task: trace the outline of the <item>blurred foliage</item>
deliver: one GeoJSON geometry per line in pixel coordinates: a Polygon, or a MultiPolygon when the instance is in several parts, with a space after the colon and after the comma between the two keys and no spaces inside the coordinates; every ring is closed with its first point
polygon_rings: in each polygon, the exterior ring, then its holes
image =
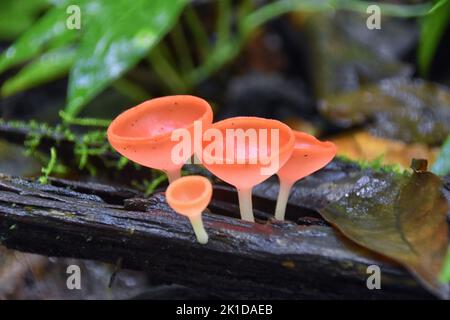
{"type": "Polygon", "coordinates": [[[0,40],[13,40],[15,39],[26,30],[31,27],[40,14],[48,8],[50,4],[50,0],[29,0],[25,1],[9,0],[2,0],[0,3],[0,40]]]}
{"type": "Polygon", "coordinates": [[[165,34],[175,22],[186,1],[182,0],[167,1],[163,0],[136,0],[131,3],[126,0],[117,0],[113,1],[101,0],[90,1],[86,0],[69,1],[62,1],[53,7],[30,29],[23,34],[0,58],[0,72],[4,70],[38,56],[49,49],[58,50],[68,50],[72,47],[76,47],[76,55],[67,55],[57,51],[45,54],[52,54],[51,58],[42,55],[39,60],[32,62],[24,72],[19,73],[16,77],[6,82],[2,90],[3,94],[13,93],[27,87],[47,81],[66,73],[70,68],[67,111],[72,116],[76,115],[85,104],[112,82],[137,63],[165,34]],[[69,16],[66,11],[69,4],[79,6],[81,26],[80,30],[66,28],[66,20],[69,16]],[[41,71],[42,59],[46,62],[53,72],[45,73],[41,71]]]}
{"type": "Polygon", "coordinates": [[[61,48],[56,48],[45,53],[30,63],[23,67],[19,73],[4,84],[1,89],[0,93],[4,96],[9,96],[21,91],[34,87],[42,83],[43,79],[43,75],[45,75],[45,81],[51,81],[63,76],[69,71],[75,60],[76,53],[74,49],[70,47],[63,47],[61,48]]]}
{"type": "Polygon", "coordinates": [[[446,175],[450,174],[450,135],[449,135],[441,148],[441,150],[438,157],[433,165],[431,169],[432,172],[438,175],[446,175]]]}
{"type": "Polygon", "coordinates": [[[432,8],[425,17],[424,16],[421,22],[421,34],[419,44],[417,59],[418,59],[419,71],[422,76],[427,75],[431,66],[432,61],[440,40],[444,32],[450,21],[450,0],[437,0],[432,8]]]}
{"type": "MultiPolygon", "coordinates": [[[[121,76],[146,56],[161,81],[173,92],[186,92],[218,70],[225,64],[237,56],[246,40],[253,31],[272,18],[296,10],[314,10],[347,9],[365,13],[368,2],[353,0],[277,0],[258,7],[253,0],[243,0],[234,5],[231,0],[217,1],[217,24],[212,33],[208,31],[201,18],[188,0],[136,0],[132,2],[125,0],[74,0],[52,0],[53,6],[9,48],[0,57],[0,72],[29,61],[22,71],[6,82],[1,89],[1,95],[7,96],[69,74],[68,98],[65,110],[66,120],[76,116],[89,101],[108,86],[120,78],[116,85],[138,100],[151,95],[121,76]],[[81,14],[81,30],[71,30],[66,27],[66,20],[69,16],[66,10],[68,5],[79,5],[81,14]],[[170,49],[160,40],[171,30],[170,37],[174,45],[170,49]],[[196,50],[191,50],[185,33],[191,33],[196,50]],[[186,24],[176,23],[182,11],[186,24]],[[197,60],[192,55],[192,51],[200,53],[197,60]]],[[[383,14],[406,17],[422,15],[430,8],[429,3],[412,5],[379,4],[383,14]]],[[[27,6],[28,11],[35,12],[48,2],[43,0],[23,1],[8,1],[9,7],[27,6]]],[[[9,9],[6,21],[13,21],[21,9],[9,9]]]]}
{"type": "Polygon", "coordinates": [[[449,250],[447,252],[446,262],[445,263],[442,271],[440,275],[440,280],[445,283],[448,282],[450,282],[450,247],[449,250]]]}
{"type": "MultiPolygon", "coordinates": [[[[205,81],[239,55],[249,37],[263,24],[276,17],[294,11],[350,10],[366,14],[368,2],[357,0],[281,0],[262,2],[248,0],[234,1],[230,0],[210,1],[208,16],[189,0],[113,0],[31,0],[27,1],[5,0],[0,4],[0,8],[6,8],[0,14],[8,24],[26,11],[28,26],[9,34],[6,28],[0,31],[15,37],[20,34],[13,44],[0,55],[0,73],[15,67],[23,67],[17,73],[6,81],[0,90],[1,96],[8,96],[68,75],[69,80],[66,106],[59,113],[63,124],[49,130],[67,132],[69,125],[100,127],[77,137],[71,131],[66,138],[77,144],[74,154],[79,163],[79,169],[87,169],[91,174],[95,174],[95,168],[89,161],[90,155],[98,155],[108,151],[104,130],[110,121],[90,118],[80,118],[79,114],[92,99],[110,85],[137,103],[151,97],[153,93],[136,80],[132,81],[124,74],[141,63],[138,67],[151,66],[145,71],[146,79],[155,78],[170,93],[189,93],[199,84],[205,81]],[[72,14],[66,10],[69,5],[79,5],[81,14],[81,28],[72,30],[66,27],[66,20],[72,14]]],[[[379,3],[383,16],[416,17],[426,14],[431,8],[431,2],[407,5],[379,3]]],[[[41,137],[37,134],[30,138],[30,150],[39,142],[41,137]]],[[[52,169],[52,153],[46,169],[52,169]]]]}

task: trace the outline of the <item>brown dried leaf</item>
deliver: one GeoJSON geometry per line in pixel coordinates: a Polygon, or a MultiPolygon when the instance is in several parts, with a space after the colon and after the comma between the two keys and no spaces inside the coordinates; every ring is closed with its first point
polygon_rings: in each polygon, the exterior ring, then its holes
{"type": "Polygon", "coordinates": [[[353,190],[345,195],[339,200],[320,210],[323,217],[338,228],[345,235],[360,245],[393,259],[405,266],[428,289],[439,297],[445,298],[449,297],[449,287],[441,284],[438,279],[445,257],[448,244],[448,226],[446,220],[448,204],[442,192],[442,183],[440,178],[429,172],[415,172],[411,175],[376,174],[370,179],[364,176],[357,181],[353,190]]]}

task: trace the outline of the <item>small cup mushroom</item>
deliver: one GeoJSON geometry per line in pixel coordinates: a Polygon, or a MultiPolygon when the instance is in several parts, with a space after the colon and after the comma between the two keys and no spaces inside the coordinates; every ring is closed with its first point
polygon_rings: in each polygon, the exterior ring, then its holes
{"type": "Polygon", "coordinates": [[[175,129],[186,129],[192,137],[194,133],[194,121],[201,121],[202,128],[207,128],[212,122],[213,114],[210,105],[204,100],[195,96],[183,95],[176,95],[152,99],[127,110],[115,118],[110,125],[107,132],[109,142],[115,150],[127,158],[141,165],[164,171],[168,176],[170,183],[179,178],[182,165],[193,154],[184,154],[182,161],[173,161],[171,152],[178,142],[170,138],[175,129]]]}
{"type": "Polygon", "coordinates": [[[330,162],[334,157],[336,153],[336,147],[332,142],[324,141],[320,141],[311,135],[298,131],[294,131],[295,139],[295,144],[294,149],[290,158],[280,169],[277,174],[280,181],[280,188],[275,213],[275,218],[278,220],[284,220],[285,216],[285,212],[291,188],[295,182],[307,176],[320,169],[330,162]]]}
{"type": "Polygon", "coordinates": [[[180,214],[188,217],[190,221],[197,239],[199,243],[204,244],[208,243],[208,235],[204,228],[201,215],[208,205],[212,196],[212,187],[211,183],[207,178],[200,176],[186,176],[178,179],[169,185],[166,191],[166,198],[169,205],[173,210],[180,214]]]}
{"type": "Polygon", "coordinates": [[[294,146],[295,138],[291,129],[280,121],[255,117],[236,117],[223,120],[213,124],[210,129],[222,132],[216,139],[223,139],[220,144],[223,150],[208,147],[209,142],[204,140],[202,154],[203,166],[222,180],[236,187],[238,191],[239,204],[240,208],[241,218],[247,221],[254,222],[252,203],[252,187],[267,179],[278,171],[281,166],[288,160],[292,152],[294,146]],[[235,136],[230,142],[228,132],[238,132],[239,129],[241,133],[250,130],[255,133],[256,137],[253,141],[244,136],[244,139],[235,136]],[[262,144],[260,143],[263,133],[270,135],[271,129],[277,132],[278,141],[273,141],[266,136],[265,146],[267,153],[263,155],[261,151],[262,144]],[[277,161],[277,165],[268,165],[268,163],[275,162],[275,158],[277,161]]]}

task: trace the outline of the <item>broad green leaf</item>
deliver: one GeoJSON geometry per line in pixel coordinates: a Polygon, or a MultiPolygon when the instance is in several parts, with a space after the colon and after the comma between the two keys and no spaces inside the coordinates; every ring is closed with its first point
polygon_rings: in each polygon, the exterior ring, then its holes
{"type": "Polygon", "coordinates": [[[0,72],[38,56],[47,47],[51,46],[52,42],[57,42],[59,46],[69,43],[78,36],[78,30],[69,30],[66,26],[66,21],[67,15],[65,6],[54,7],[47,12],[34,26],[23,34],[14,44],[4,51],[0,57],[0,72]]]}
{"type": "Polygon", "coordinates": [[[9,0],[2,0],[0,3],[0,39],[12,40],[16,38],[34,23],[40,13],[49,6],[49,0],[29,0],[25,1],[9,0]]]}
{"type": "Polygon", "coordinates": [[[83,34],[80,45],[76,62],[70,73],[68,95],[68,103],[66,107],[66,113],[73,117],[77,115],[83,106],[97,94],[134,65],[150,51],[169,30],[175,22],[187,0],[149,0],[117,0],[113,1],[105,0],[99,0],[94,3],[99,13],[94,19],[89,21],[83,34]]]}
{"type": "Polygon", "coordinates": [[[434,12],[440,8],[448,2],[450,0],[440,0],[436,2],[430,10],[429,13],[433,13],[434,12]]]}
{"type": "Polygon", "coordinates": [[[450,133],[449,135],[444,143],[442,147],[439,155],[432,167],[431,171],[436,174],[439,175],[445,175],[450,174],[450,133]]]}
{"type": "Polygon", "coordinates": [[[9,96],[21,91],[37,86],[61,77],[68,73],[75,60],[76,52],[74,48],[70,47],[60,48],[54,49],[44,54],[34,61],[31,62],[26,66],[16,75],[5,82],[1,89],[1,96],[9,96]]]}
{"type": "Polygon", "coordinates": [[[439,297],[449,297],[448,287],[441,284],[439,277],[445,258],[448,245],[448,226],[446,220],[446,216],[448,209],[448,203],[442,192],[442,181],[436,176],[429,172],[415,172],[411,175],[404,174],[400,175],[379,173],[370,178],[364,176],[356,182],[353,189],[338,200],[324,208],[319,210],[323,217],[338,228],[343,234],[358,244],[390,258],[404,265],[427,288],[439,297]]]}
{"type": "Polygon", "coordinates": [[[450,0],[441,0],[430,10],[429,14],[424,17],[421,24],[421,32],[418,50],[418,56],[417,56],[420,73],[424,76],[428,73],[431,63],[440,40],[443,33],[450,20],[450,0]]]}

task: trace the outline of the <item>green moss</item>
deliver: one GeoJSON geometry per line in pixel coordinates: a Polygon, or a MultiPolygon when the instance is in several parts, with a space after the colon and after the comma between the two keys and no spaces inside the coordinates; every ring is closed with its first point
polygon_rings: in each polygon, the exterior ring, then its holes
{"type": "Polygon", "coordinates": [[[42,168],[41,170],[43,174],[39,179],[39,182],[43,184],[49,183],[48,182],[48,178],[50,174],[54,171],[56,164],[57,159],[57,155],[55,147],[52,147],[51,150],[50,155],[50,159],[46,167],[42,168]]]}
{"type": "Polygon", "coordinates": [[[388,172],[398,174],[402,174],[406,171],[398,164],[383,164],[384,155],[379,156],[375,159],[370,161],[361,159],[359,160],[354,160],[342,155],[335,157],[344,162],[358,165],[362,169],[371,169],[377,172],[388,172]]]}

